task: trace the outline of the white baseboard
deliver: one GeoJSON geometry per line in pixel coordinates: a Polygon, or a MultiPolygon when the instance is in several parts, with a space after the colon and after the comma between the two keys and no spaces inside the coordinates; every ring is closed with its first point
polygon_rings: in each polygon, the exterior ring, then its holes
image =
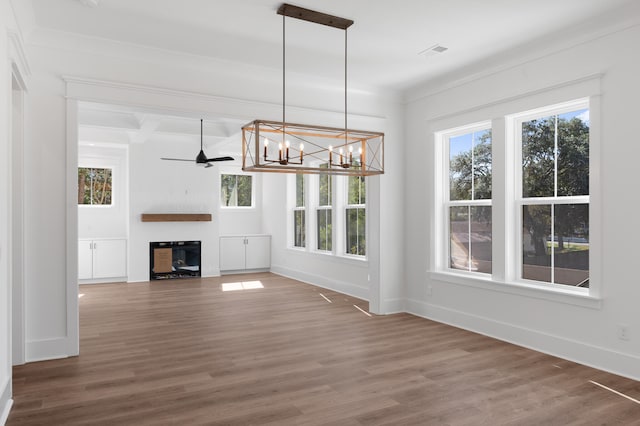
{"type": "Polygon", "coordinates": [[[568,339],[539,331],[516,326],[484,317],[473,315],[460,311],[415,300],[408,299],[406,306],[406,312],[432,320],[450,325],[504,341],[601,370],[640,381],[640,357],[568,339]]]}
{"type": "Polygon", "coordinates": [[[11,377],[8,377],[3,384],[1,389],[0,396],[0,425],[5,425],[8,419],[9,414],[13,403],[12,397],[12,386],[11,377]]]}
{"type": "Polygon", "coordinates": [[[405,299],[390,299],[384,300],[381,304],[381,310],[383,315],[387,315],[401,313],[406,312],[405,303],[405,299]]]}
{"type": "Polygon", "coordinates": [[[328,289],[362,299],[368,301],[369,299],[369,288],[358,286],[344,281],[329,279],[325,277],[316,275],[301,271],[274,265],[272,265],[271,270],[272,273],[307,283],[316,286],[328,289]]]}
{"type": "Polygon", "coordinates": [[[26,357],[25,355],[26,362],[34,362],[55,359],[67,358],[67,357],[75,355],[69,353],[70,344],[67,337],[59,338],[36,341],[29,341],[26,345],[26,357]]]}

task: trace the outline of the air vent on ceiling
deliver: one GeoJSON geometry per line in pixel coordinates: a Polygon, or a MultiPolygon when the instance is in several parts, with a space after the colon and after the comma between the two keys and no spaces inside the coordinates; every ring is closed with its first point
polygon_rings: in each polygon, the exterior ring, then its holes
{"type": "Polygon", "coordinates": [[[435,44],[425,49],[417,54],[425,57],[429,57],[438,54],[442,53],[448,50],[448,48],[438,44],[435,44]]]}
{"type": "Polygon", "coordinates": [[[79,0],[81,1],[79,2],[88,7],[94,8],[98,6],[100,2],[100,0],[79,0]]]}

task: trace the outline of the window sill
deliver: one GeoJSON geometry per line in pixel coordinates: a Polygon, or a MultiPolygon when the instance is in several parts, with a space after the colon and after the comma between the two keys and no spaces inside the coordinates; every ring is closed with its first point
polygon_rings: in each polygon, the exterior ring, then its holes
{"type": "Polygon", "coordinates": [[[430,272],[429,279],[440,281],[493,291],[527,297],[531,297],[554,302],[568,304],[598,310],[602,308],[602,298],[588,295],[588,289],[577,289],[569,287],[564,289],[522,282],[502,282],[493,280],[490,276],[484,277],[472,277],[466,274],[461,274],[445,272],[430,272]]]}

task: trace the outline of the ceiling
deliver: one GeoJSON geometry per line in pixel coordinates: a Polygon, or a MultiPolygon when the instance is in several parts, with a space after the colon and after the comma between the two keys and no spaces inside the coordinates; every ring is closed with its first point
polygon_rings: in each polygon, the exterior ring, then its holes
{"type": "MultiPolygon", "coordinates": [[[[551,34],[558,34],[558,43],[568,29],[579,26],[583,29],[597,27],[609,14],[638,0],[396,0],[392,2],[381,0],[294,0],[292,4],[351,19],[356,22],[348,31],[349,82],[375,88],[401,90],[481,62],[487,58],[528,45],[551,34]],[[424,56],[419,53],[436,44],[449,48],[443,53],[424,56]]],[[[280,1],[266,0],[31,0],[35,19],[35,32],[57,31],[76,34],[254,65],[282,69],[282,17],[275,13],[280,1]]],[[[287,69],[314,75],[320,74],[337,80],[343,78],[344,31],[287,18],[287,69]]]]}
{"type": "MultiPolygon", "coordinates": [[[[577,43],[575,34],[594,33],[626,15],[624,11],[637,5],[637,0],[398,0],[392,2],[381,0],[292,0],[292,4],[355,20],[348,32],[349,88],[405,92],[421,84],[437,84],[444,79],[490,69],[496,58],[520,57],[535,46],[558,50],[564,43],[577,43]],[[448,48],[442,53],[420,54],[436,44],[448,48]]],[[[282,69],[282,17],[275,13],[282,1],[266,0],[16,0],[32,7],[31,20],[25,35],[27,43],[48,42],[63,34],[104,41],[108,40],[252,66],[266,67],[280,73],[282,69]]],[[[170,139],[196,151],[200,141],[198,117],[175,117],[156,112],[85,103],[80,108],[80,140],[86,143],[143,143],[149,141],[170,139]]],[[[342,84],[344,76],[344,31],[287,18],[286,23],[287,70],[310,76],[317,76],[342,84]]],[[[205,151],[211,156],[237,154],[240,148],[238,131],[243,123],[221,118],[206,121],[204,128],[205,151]]]]}

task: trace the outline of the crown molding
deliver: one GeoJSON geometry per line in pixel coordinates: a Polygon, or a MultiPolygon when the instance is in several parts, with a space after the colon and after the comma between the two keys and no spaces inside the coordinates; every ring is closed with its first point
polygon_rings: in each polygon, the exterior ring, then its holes
{"type": "Polygon", "coordinates": [[[6,32],[8,33],[9,47],[9,57],[16,72],[15,75],[23,89],[27,90],[27,83],[26,81],[31,74],[31,70],[20,33],[14,29],[10,29],[6,32]]]}

